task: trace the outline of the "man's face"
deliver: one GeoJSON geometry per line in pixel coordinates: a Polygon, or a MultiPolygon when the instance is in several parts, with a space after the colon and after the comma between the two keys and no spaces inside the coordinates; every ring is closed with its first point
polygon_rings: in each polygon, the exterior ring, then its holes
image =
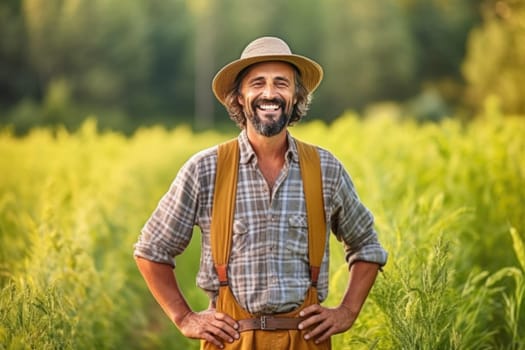
{"type": "Polygon", "coordinates": [[[296,101],[295,94],[295,75],[294,68],[289,64],[282,62],[266,62],[253,65],[249,70],[241,82],[240,89],[240,95],[237,100],[243,108],[244,113],[247,120],[259,134],[269,137],[279,134],[287,125],[292,113],[296,101]]]}

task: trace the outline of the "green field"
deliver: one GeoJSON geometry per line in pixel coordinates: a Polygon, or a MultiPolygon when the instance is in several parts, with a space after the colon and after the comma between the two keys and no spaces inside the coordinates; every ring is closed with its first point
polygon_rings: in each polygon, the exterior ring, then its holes
{"type": "MultiPolygon", "coordinates": [[[[342,161],[352,176],[361,198],[374,213],[380,238],[390,255],[389,262],[380,276],[360,317],[352,330],[334,338],[335,349],[525,349],[525,162],[525,117],[502,116],[495,110],[490,110],[466,125],[454,119],[425,125],[378,116],[364,120],[348,113],[329,125],[316,122],[305,123],[290,129],[294,136],[329,149],[342,161]]],[[[183,126],[170,131],[159,128],[140,129],[131,138],[115,133],[99,133],[93,121],[89,121],[75,134],[60,130],[36,129],[23,138],[15,137],[8,129],[0,132],[0,349],[197,349],[199,343],[183,339],[152,299],[135,267],[132,255],[134,243],[143,224],[183,163],[194,152],[232,137],[236,134],[196,133],[183,126]]],[[[178,261],[178,273],[186,295],[194,308],[204,308],[207,304],[203,293],[196,288],[194,279],[199,257],[197,229],[192,244],[178,261]]],[[[335,305],[343,292],[347,274],[341,247],[332,240],[331,293],[327,305],[335,305]]]]}

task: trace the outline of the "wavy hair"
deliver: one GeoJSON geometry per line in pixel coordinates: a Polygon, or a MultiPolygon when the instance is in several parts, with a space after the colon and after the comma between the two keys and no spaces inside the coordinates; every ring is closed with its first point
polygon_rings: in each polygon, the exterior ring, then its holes
{"type": "MultiPolygon", "coordinates": [[[[238,101],[238,97],[241,95],[240,90],[241,82],[247,74],[251,66],[248,66],[239,73],[234,82],[234,86],[225,98],[225,106],[230,117],[237,125],[241,129],[245,129],[247,121],[242,108],[238,101]]],[[[309,109],[312,97],[311,95],[303,85],[300,73],[295,66],[291,65],[294,69],[295,83],[295,97],[297,101],[293,108],[291,117],[288,122],[289,126],[293,125],[301,120],[307,113],[309,109]]]]}

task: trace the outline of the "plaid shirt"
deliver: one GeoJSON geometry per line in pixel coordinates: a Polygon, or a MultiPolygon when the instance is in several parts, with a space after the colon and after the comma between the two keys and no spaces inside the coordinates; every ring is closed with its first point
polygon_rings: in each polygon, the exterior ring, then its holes
{"type": "MultiPolygon", "coordinates": [[[[286,153],[284,166],[271,192],[257,165],[257,158],[244,131],[239,135],[240,159],[232,244],[228,274],[231,288],[239,304],[251,313],[263,313],[267,314],[290,311],[300,305],[310,284],[307,237],[308,233],[305,204],[296,145],[292,137],[288,134],[288,149],[286,153]]],[[[180,170],[174,181],[143,228],[139,239],[135,246],[135,255],[154,261],[175,266],[174,257],[182,253],[190,241],[195,224],[201,229],[202,237],[200,268],[197,277],[197,284],[214,300],[218,294],[219,284],[212,260],[210,242],[210,229],[217,155],[217,146],[198,152],[180,170]]],[[[344,243],[347,262],[351,264],[359,260],[386,264],[387,254],[378,241],[373,225],[373,217],[359,200],[349,176],[339,161],[326,150],[319,149],[323,179],[323,192],[327,222],[326,233],[328,239],[331,231],[344,243]]],[[[327,243],[318,283],[318,290],[321,301],[326,298],[328,291],[328,265],[329,245],[327,243]]]]}

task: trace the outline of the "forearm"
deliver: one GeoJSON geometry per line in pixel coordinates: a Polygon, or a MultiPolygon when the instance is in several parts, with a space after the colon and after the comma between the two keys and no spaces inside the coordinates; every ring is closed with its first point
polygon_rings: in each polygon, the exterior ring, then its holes
{"type": "Polygon", "coordinates": [[[357,261],[351,265],[348,286],[342,300],[341,305],[351,311],[351,313],[357,317],[375,281],[379,268],[379,264],[361,261],[357,261]]]}
{"type": "Polygon", "coordinates": [[[136,263],[152,294],[161,307],[170,319],[178,326],[186,315],[192,311],[182,294],[179,287],[172,267],[169,265],[158,263],[143,258],[135,257],[136,263]]]}

